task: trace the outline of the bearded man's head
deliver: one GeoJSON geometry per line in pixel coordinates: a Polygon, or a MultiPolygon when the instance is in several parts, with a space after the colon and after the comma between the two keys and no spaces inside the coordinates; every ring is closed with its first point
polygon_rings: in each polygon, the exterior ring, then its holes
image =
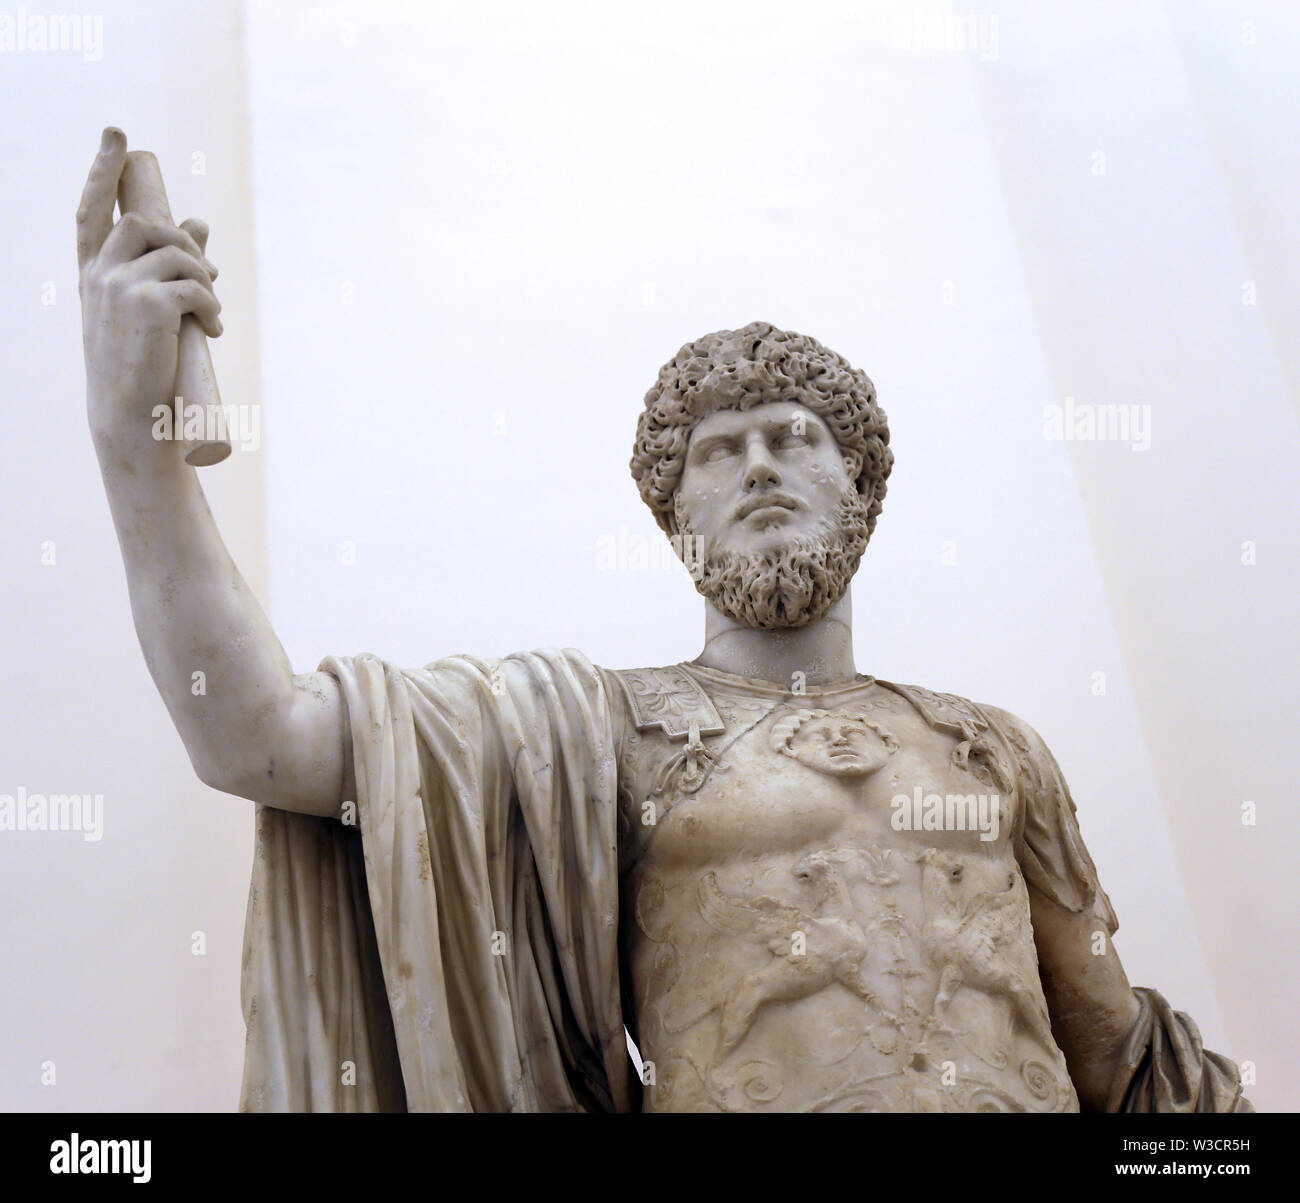
{"type": "Polygon", "coordinates": [[[687,344],[661,370],[640,417],[631,469],[643,499],[692,570],[698,591],[722,612],[754,629],[802,627],[822,617],[845,593],[880,514],[893,461],[886,418],[869,377],[815,339],[754,322],[740,330],[718,331],[687,344]],[[714,417],[729,410],[745,414],[766,405],[771,423],[714,417]],[[702,422],[708,432],[707,444],[693,438],[702,422]],[[694,491],[682,490],[687,473],[694,473],[694,491]]]}

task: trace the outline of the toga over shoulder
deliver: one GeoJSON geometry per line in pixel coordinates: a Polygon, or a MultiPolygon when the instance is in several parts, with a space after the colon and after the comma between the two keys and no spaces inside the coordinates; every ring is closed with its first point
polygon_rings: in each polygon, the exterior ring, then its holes
{"type": "Polygon", "coordinates": [[[631,1110],[635,1104],[620,1003],[617,948],[616,737],[606,678],[581,653],[568,649],[523,653],[495,661],[455,655],[419,669],[403,669],[373,656],[329,657],[320,666],[338,679],[346,703],[355,798],[341,799],[341,821],[258,807],[255,866],[245,933],[243,1002],[248,1033],[241,1107],[246,1110],[631,1110]]]}

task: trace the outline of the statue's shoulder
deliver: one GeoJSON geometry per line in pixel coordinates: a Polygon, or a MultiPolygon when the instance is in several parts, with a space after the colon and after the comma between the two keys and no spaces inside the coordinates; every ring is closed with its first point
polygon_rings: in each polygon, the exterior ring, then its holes
{"type": "Polygon", "coordinates": [[[670,740],[690,736],[693,726],[697,736],[719,734],[727,729],[712,700],[697,679],[682,666],[675,665],[612,670],[605,670],[614,681],[627,705],[629,720],[638,731],[658,727],[670,740]]]}
{"type": "Polygon", "coordinates": [[[916,685],[908,685],[877,679],[876,684],[899,695],[912,705],[932,728],[951,734],[965,740],[972,740],[998,723],[1001,712],[956,694],[940,692],[916,685]]]}
{"type": "Polygon", "coordinates": [[[908,700],[932,725],[969,739],[991,728],[1017,742],[1040,742],[1039,737],[1030,725],[1013,713],[985,702],[977,702],[959,695],[941,692],[915,685],[906,685],[877,679],[877,684],[894,692],[908,700]]]}
{"type": "Polygon", "coordinates": [[[960,741],[957,751],[962,763],[979,761],[986,765],[988,774],[1008,788],[1013,781],[1027,779],[1035,788],[1050,771],[1050,753],[1034,728],[1014,714],[998,707],[950,693],[945,693],[914,685],[903,685],[878,679],[877,684],[904,697],[932,729],[942,732],[960,741]]]}

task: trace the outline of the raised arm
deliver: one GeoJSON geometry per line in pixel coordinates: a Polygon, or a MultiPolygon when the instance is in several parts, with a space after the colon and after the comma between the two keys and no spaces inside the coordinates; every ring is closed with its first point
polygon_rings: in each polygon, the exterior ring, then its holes
{"type": "Polygon", "coordinates": [[[76,216],[89,421],[125,565],[135,628],[149,669],[199,777],[214,788],[276,807],[319,815],[337,815],[347,766],[343,706],[336,680],[324,672],[294,676],[283,648],[221,539],[193,468],[184,462],[180,441],[155,438],[155,407],[172,404],[181,317],[193,313],[211,338],[223,332],[213,284],[217,269],[205,258],[207,227],[194,219],[176,227],[128,214],[114,224],[114,204],[127,151],[123,133],[106,129],[76,216]]]}

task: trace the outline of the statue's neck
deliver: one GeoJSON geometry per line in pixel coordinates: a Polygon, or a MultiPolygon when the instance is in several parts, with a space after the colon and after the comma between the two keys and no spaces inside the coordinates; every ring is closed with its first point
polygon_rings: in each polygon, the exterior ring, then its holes
{"type": "Polygon", "coordinates": [[[805,627],[766,631],[751,629],[706,603],[706,635],[704,648],[695,663],[741,676],[773,682],[789,688],[796,681],[815,686],[830,685],[852,680],[856,674],[853,655],[850,592],[846,594],[819,620],[805,627]]]}

